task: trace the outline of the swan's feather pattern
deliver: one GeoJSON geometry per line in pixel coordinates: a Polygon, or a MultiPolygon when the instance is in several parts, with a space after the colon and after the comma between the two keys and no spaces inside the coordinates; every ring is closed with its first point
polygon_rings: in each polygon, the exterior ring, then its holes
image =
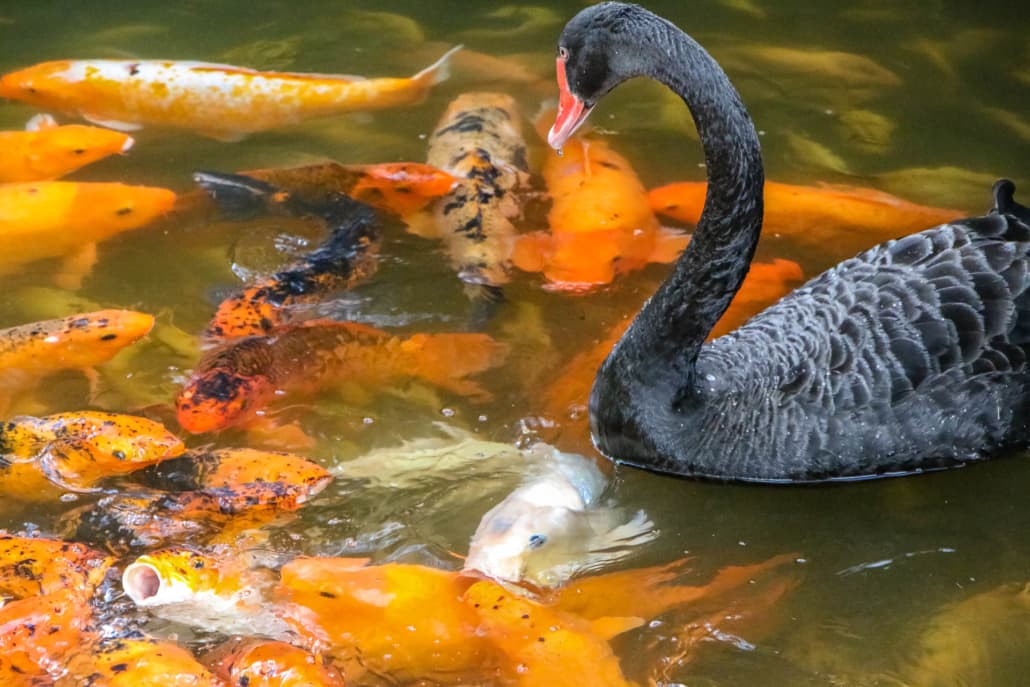
{"type": "Polygon", "coordinates": [[[680,473],[755,480],[815,480],[931,468],[974,459],[1006,445],[1026,444],[1029,439],[1030,375],[1026,359],[1030,353],[1030,227],[1014,215],[994,214],[940,227],[882,244],[829,270],[736,330],[701,349],[694,384],[695,401],[672,409],[651,407],[638,418],[657,455],[646,460],[648,466],[680,473]]]}

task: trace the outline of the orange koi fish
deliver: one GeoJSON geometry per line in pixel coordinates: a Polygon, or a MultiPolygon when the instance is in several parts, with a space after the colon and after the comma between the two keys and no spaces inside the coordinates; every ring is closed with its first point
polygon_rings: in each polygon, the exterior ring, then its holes
{"type": "Polygon", "coordinates": [[[148,314],[125,310],[103,310],[22,325],[0,330],[0,415],[5,415],[9,403],[17,397],[33,390],[45,377],[63,370],[82,370],[95,383],[94,367],[108,361],[124,348],[148,334],[154,325],[154,318],[148,314]]]}
{"type": "Polygon", "coordinates": [[[449,51],[434,64],[410,78],[364,78],[351,76],[257,71],[234,66],[196,62],[105,60],[82,61],[66,60],[41,63],[0,77],[0,96],[22,101],[44,109],[63,112],[115,130],[132,131],[147,125],[192,129],[203,135],[223,141],[237,141],[247,135],[320,117],[413,104],[425,99],[431,87],[447,78],[447,60],[460,46],[449,51]]]}
{"type": "Polygon", "coordinates": [[[509,281],[510,260],[515,234],[512,220],[521,215],[521,203],[516,195],[528,188],[529,178],[526,148],[521,131],[521,116],[513,97],[502,93],[478,92],[463,94],[451,102],[430,138],[427,162],[459,178],[459,186],[438,202],[431,221],[411,225],[412,230],[429,238],[438,237],[444,241],[453,267],[466,285],[466,292],[476,301],[497,302],[501,286],[509,281]]]}
{"type": "Polygon", "coordinates": [[[83,544],[67,542],[54,539],[20,536],[0,533],[0,596],[17,599],[64,590],[77,593],[84,599],[88,599],[103,579],[113,562],[112,558],[83,544]]]}
{"type": "MultiPolygon", "coordinates": [[[[968,216],[964,211],[918,205],[875,189],[834,185],[804,186],[765,181],[763,230],[765,234],[781,234],[812,245],[824,251],[828,245],[833,247],[834,254],[850,256],[880,242],[968,216]]],[[[707,182],[681,182],[654,189],[648,193],[651,206],[656,212],[693,225],[698,222],[705,198],[707,182]]]]}
{"type": "Polygon", "coordinates": [[[369,165],[345,165],[331,161],[296,167],[248,170],[240,174],[275,186],[309,203],[322,204],[334,194],[345,194],[357,200],[402,217],[407,216],[424,208],[429,202],[451,191],[458,182],[456,176],[428,164],[409,162],[385,163],[369,165]]]}
{"type": "Polygon", "coordinates": [[[0,682],[7,687],[36,687],[53,684],[52,680],[64,674],[69,658],[76,652],[89,645],[96,637],[92,624],[93,612],[89,603],[74,590],[64,589],[46,594],[28,597],[0,606],[0,682]]]}
{"type": "Polygon", "coordinates": [[[317,656],[305,650],[282,641],[234,638],[216,647],[202,657],[202,661],[215,674],[231,685],[246,685],[250,687],[346,687],[341,674],[317,656]]]}
{"type": "Polygon", "coordinates": [[[639,269],[650,262],[672,262],[687,244],[688,236],[661,229],[649,205],[646,191],[628,161],[609,147],[605,141],[577,136],[565,145],[561,156],[548,155],[544,164],[543,175],[552,203],[548,216],[549,231],[529,233],[520,237],[513,254],[513,263],[523,271],[542,272],[548,281],[547,288],[554,290],[582,290],[609,283],[619,274],[639,269]]]}
{"type": "MultiPolygon", "coordinates": [[[[90,269],[95,261],[95,244],[125,231],[145,226],[173,208],[176,196],[168,189],[111,183],[44,181],[0,185],[0,236],[6,249],[0,255],[0,275],[12,273],[25,264],[44,258],[64,258],[69,273],[80,277],[90,269]]],[[[77,285],[74,279],[69,279],[69,284],[77,285]]]]}
{"type": "Polygon", "coordinates": [[[147,638],[114,638],[101,640],[92,650],[78,653],[68,661],[66,674],[55,682],[55,687],[77,687],[84,685],[95,687],[225,687],[224,683],[196,660],[189,651],[172,641],[147,638]]]}
{"type": "MultiPolygon", "coordinates": [[[[614,326],[607,335],[591,348],[575,355],[545,390],[542,397],[544,413],[562,424],[561,436],[551,440],[565,450],[589,453],[594,451],[589,431],[587,405],[594,379],[600,366],[631,323],[633,315],[629,314],[614,326]]],[[[715,338],[733,330],[753,314],[770,304],[803,281],[801,266],[794,262],[777,258],[772,263],[752,262],[749,272],[726,312],[713,329],[710,337],[715,338]]]]}
{"type": "Polygon", "coordinates": [[[48,118],[33,129],[22,131],[0,131],[0,183],[37,181],[56,179],[91,163],[115,154],[123,154],[131,148],[134,142],[128,135],[103,128],[79,125],[59,126],[48,118]]]}
{"type": "Polygon", "coordinates": [[[179,455],[184,451],[184,443],[158,423],[141,417],[94,411],[79,411],[42,417],[16,417],[0,424],[0,491],[9,496],[24,499],[52,495],[54,485],[61,489],[75,491],[89,491],[101,479],[125,474],[179,455]]]}
{"type": "Polygon", "coordinates": [[[259,334],[268,334],[293,319],[292,306],[321,301],[327,294],[352,287],[374,272],[377,266],[376,255],[380,239],[380,223],[371,208],[342,194],[328,193],[316,204],[310,204],[263,182],[240,175],[197,173],[194,178],[226,212],[238,216],[265,213],[318,217],[326,223],[330,235],[319,247],[278,272],[251,285],[223,300],[206,332],[208,338],[226,339],[259,334]]]}
{"type": "Polygon", "coordinates": [[[237,339],[211,351],[201,359],[176,401],[178,421],[183,428],[192,433],[215,431],[243,423],[282,392],[309,394],[346,382],[355,382],[379,388],[406,378],[421,379],[449,391],[479,400],[489,399],[491,395],[478,384],[464,378],[500,364],[507,354],[507,347],[486,335],[466,333],[417,334],[405,339],[363,324],[323,320],[317,320],[283,327],[271,336],[254,336],[237,339]]]}

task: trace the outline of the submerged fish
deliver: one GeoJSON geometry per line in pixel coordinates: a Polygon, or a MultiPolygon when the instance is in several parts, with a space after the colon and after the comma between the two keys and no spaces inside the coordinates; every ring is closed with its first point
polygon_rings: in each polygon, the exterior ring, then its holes
{"type": "Polygon", "coordinates": [[[141,186],[131,186],[119,183],[42,181],[0,185],[0,238],[4,243],[4,250],[0,256],[0,275],[12,273],[25,264],[44,258],[64,258],[70,283],[88,272],[95,260],[95,244],[123,232],[146,225],[171,210],[175,202],[175,193],[167,189],[141,186]]]}
{"type": "Polygon", "coordinates": [[[537,463],[521,485],[483,516],[471,540],[463,570],[480,572],[504,586],[549,589],[561,586],[575,575],[594,570],[628,556],[635,547],[655,539],[658,532],[642,510],[628,519],[620,510],[602,503],[601,497],[610,482],[593,460],[575,454],[563,453],[539,443],[531,451],[537,463]]]}
{"type": "MultiPolygon", "coordinates": [[[[918,205],[876,189],[833,185],[805,186],[766,181],[763,229],[769,234],[781,234],[825,250],[829,244],[839,256],[848,256],[881,242],[966,216],[964,211],[918,205]]],[[[658,212],[684,222],[696,224],[703,208],[707,186],[706,182],[681,182],[653,189],[649,194],[651,206],[658,212]]]]}
{"type": "Polygon", "coordinates": [[[95,382],[94,367],[108,361],[120,351],[149,333],[154,324],[154,318],[149,314],[124,310],[100,310],[57,319],[31,323],[0,330],[0,416],[6,415],[7,408],[12,401],[36,388],[40,382],[48,376],[63,370],[81,370],[95,382]]]}
{"type": "Polygon", "coordinates": [[[105,554],[83,544],[42,537],[26,537],[0,532],[0,597],[18,599],[65,590],[78,594],[84,599],[88,599],[103,580],[114,560],[105,554]]]}
{"type": "Polygon", "coordinates": [[[350,288],[376,269],[376,253],[380,239],[380,225],[374,212],[367,206],[340,193],[327,193],[321,201],[309,203],[266,183],[245,176],[208,173],[196,173],[194,178],[226,212],[244,216],[261,212],[285,214],[293,216],[315,216],[326,223],[330,235],[319,247],[281,270],[231,295],[221,302],[205,333],[209,338],[226,339],[268,333],[292,320],[291,306],[319,301],[330,293],[350,288]]]}
{"type": "Polygon", "coordinates": [[[192,653],[173,641],[135,637],[103,639],[90,649],[77,652],[68,662],[62,677],[55,682],[55,687],[76,687],[82,685],[93,687],[224,687],[224,683],[196,660],[192,653]]]}
{"type": "Polygon", "coordinates": [[[111,155],[125,153],[133,146],[133,139],[126,134],[97,127],[78,125],[59,126],[51,120],[36,120],[44,123],[26,131],[0,131],[0,183],[33,181],[57,179],[82,167],[111,155]]]}
{"type": "Polygon", "coordinates": [[[4,604],[0,609],[0,682],[6,687],[36,687],[55,684],[53,680],[65,674],[68,661],[76,653],[89,646],[96,638],[92,608],[79,592],[71,589],[61,589],[50,593],[31,596],[4,604]]]}
{"type": "Polygon", "coordinates": [[[641,268],[650,262],[672,262],[687,244],[688,237],[678,232],[662,230],[648,202],[647,192],[627,160],[609,147],[604,140],[577,136],[564,145],[562,156],[550,155],[545,161],[543,175],[552,203],[548,216],[549,231],[525,234],[519,237],[513,256],[514,265],[525,271],[542,272],[548,281],[547,288],[555,290],[581,290],[610,283],[616,275],[641,268]]]}
{"type": "Polygon", "coordinates": [[[231,685],[245,685],[249,687],[345,687],[343,677],[320,656],[282,641],[237,638],[227,641],[202,656],[202,662],[211,669],[213,673],[231,685]]]}
{"type": "Polygon", "coordinates": [[[525,143],[521,133],[521,116],[513,97],[500,93],[474,92],[462,94],[450,103],[429,140],[428,163],[460,178],[457,187],[448,195],[438,201],[431,221],[427,220],[425,228],[412,227],[417,233],[440,238],[445,244],[452,265],[466,286],[466,292],[475,300],[497,301],[501,286],[509,281],[510,258],[516,232],[512,221],[521,214],[521,203],[517,195],[528,187],[529,177],[525,143]]]}
{"type": "Polygon", "coordinates": [[[358,323],[317,320],[281,327],[273,336],[250,336],[231,341],[205,355],[176,399],[177,417],[182,428],[194,433],[214,431],[243,423],[282,393],[309,394],[346,382],[364,384],[376,389],[404,379],[421,379],[451,392],[483,400],[491,397],[479,384],[464,378],[499,364],[506,357],[507,347],[486,335],[458,333],[416,334],[404,339],[381,330],[358,323]]]}
{"type": "Polygon", "coordinates": [[[31,498],[42,493],[49,494],[47,482],[64,490],[89,491],[100,479],[122,475],[179,455],[185,450],[183,443],[160,424],[142,417],[95,411],[78,411],[41,417],[16,416],[0,424],[0,492],[14,498],[31,498]]]}
{"type": "Polygon", "coordinates": [[[236,141],[249,134],[315,118],[357,111],[366,111],[416,103],[424,99],[432,86],[447,78],[446,64],[455,47],[432,65],[410,78],[377,78],[281,72],[262,72],[234,66],[199,62],[107,60],[80,61],[68,60],[41,63],[0,77],[0,96],[82,117],[94,123],[127,132],[149,125],[192,129],[217,140],[236,141]]]}

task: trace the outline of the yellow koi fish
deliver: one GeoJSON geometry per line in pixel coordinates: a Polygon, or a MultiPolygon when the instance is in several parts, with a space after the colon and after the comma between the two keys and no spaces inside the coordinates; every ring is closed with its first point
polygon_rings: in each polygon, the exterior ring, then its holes
{"type": "Polygon", "coordinates": [[[110,557],[83,544],[39,537],[27,537],[0,533],[0,596],[15,599],[67,590],[79,594],[84,598],[89,598],[101,582],[114,560],[110,557]]]}
{"type": "Polygon", "coordinates": [[[115,154],[123,154],[131,148],[134,142],[132,138],[126,134],[102,128],[82,125],[71,125],[59,126],[50,119],[41,119],[35,128],[24,131],[0,131],[0,183],[35,181],[56,179],[91,163],[115,154]]]}
{"type": "MultiPolygon", "coordinates": [[[[146,225],[172,209],[176,194],[168,189],[112,183],[41,181],[0,185],[0,237],[5,248],[0,255],[0,275],[13,273],[22,265],[45,258],[64,258],[67,268],[65,272],[80,279],[92,266],[96,259],[95,244],[123,232],[146,225]]],[[[60,285],[75,289],[79,285],[75,278],[60,285]]]]}
{"type": "Polygon", "coordinates": [[[352,76],[279,72],[262,72],[229,65],[182,61],[64,60],[41,63],[0,77],[0,96],[80,117],[96,124],[123,131],[132,131],[148,125],[191,129],[217,140],[236,141],[247,135],[316,118],[357,111],[367,111],[417,103],[425,97],[432,86],[447,78],[447,60],[460,46],[449,51],[434,64],[410,78],[366,78],[352,76]]]}
{"type": "Polygon", "coordinates": [[[200,687],[224,687],[224,683],[196,660],[188,650],[172,641],[147,638],[113,638],[101,640],[95,648],[78,653],[69,660],[65,674],[56,684],[66,687],[88,684],[92,687],[164,687],[179,686],[200,687]]]}

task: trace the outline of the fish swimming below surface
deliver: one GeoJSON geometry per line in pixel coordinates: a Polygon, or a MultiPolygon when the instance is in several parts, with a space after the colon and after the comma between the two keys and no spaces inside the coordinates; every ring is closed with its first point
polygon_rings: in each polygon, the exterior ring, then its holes
{"type": "Polygon", "coordinates": [[[499,300],[502,286],[509,281],[510,260],[515,238],[514,221],[522,212],[519,194],[528,189],[529,175],[526,148],[521,131],[521,116],[514,99],[507,94],[487,92],[464,93],[451,102],[430,137],[427,160],[429,164],[459,178],[457,187],[436,203],[432,216],[419,223],[409,223],[413,232],[431,238],[440,238],[444,243],[452,265],[475,304],[482,305],[488,309],[499,300]]]}
{"type": "Polygon", "coordinates": [[[94,367],[108,361],[120,351],[149,333],[154,325],[154,316],[140,312],[112,309],[78,314],[63,318],[24,324],[0,330],[0,417],[5,416],[11,403],[37,387],[44,378],[63,370],[82,370],[94,387],[98,381],[94,367]]]}
{"type": "Polygon", "coordinates": [[[464,378],[500,364],[507,355],[507,347],[484,334],[460,333],[419,334],[403,338],[363,324],[325,320],[314,320],[292,325],[285,325],[270,336],[252,336],[236,339],[210,351],[202,358],[176,400],[177,416],[181,427],[192,433],[215,431],[244,423],[280,395],[312,394],[344,383],[357,383],[376,389],[406,379],[420,379],[451,392],[481,400],[491,397],[478,383],[464,378]]]}
{"type": "Polygon", "coordinates": [[[122,131],[133,131],[148,125],[190,129],[221,141],[235,141],[253,133],[297,123],[313,118],[413,104],[425,98],[432,86],[447,78],[447,60],[460,46],[449,51],[435,63],[410,78],[366,78],[341,75],[256,71],[240,67],[200,62],[148,60],[67,60],[44,62],[0,77],[0,96],[17,100],[45,109],[81,117],[93,123],[122,131]]]}
{"type": "Polygon", "coordinates": [[[293,306],[318,302],[334,292],[350,288],[373,273],[377,266],[376,255],[380,239],[380,223],[371,208],[340,193],[329,193],[321,200],[305,201],[266,183],[246,176],[197,172],[193,177],[229,215],[244,216],[259,214],[283,214],[291,216],[313,216],[326,223],[329,235],[319,247],[269,277],[263,278],[226,298],[220,304],[205,333],[209,339],[220,340],[269,333],[293,319],[293,306]]]}
{"type": "Polygon", "coordinates": [[[254,639],[244,639],[237,637],[226,641],[203,655],[201,660],[216,675],[232,685],[246,685],[254,687],[346,687],[341,674],[325,661],[325,657],[316,655],[299,647],[281,641],[254,639]]]}
{"type": "Polygon", "coordinates": [[[36,181],[57,179],[91,163],[115,154],[123,154],[131,148],[134,140],[126,134],[99,127],[76,125],[59,126],[51,119],[32,118],[40,124],[30,124],[31,128],[24,131],[0,131],[0,183],[36,181]]]}
{"type": "Polygon", "coordinates": [[[522,484],[483,516],[471,540],[463,570],[480,572],[506,588],[546,590],[561,586],[574,576],[623,559],[637,547],[656,538],[659,534],[642,510],[628,518],[618,509],[603,503],[601,498],[609,482],[594,460],[576,454],[562,453],[547,445],[537,443],[528,452],[534,462],[522,484]]]}
{"type": "Polygon", "coordinates": [[[100,182],[39,181],[0,185],[0,238],[4,243],[4,250],[0,256],[0,275],[13,273],[26,264],[45,258],[62,258],[65,264],[57,272],[62,277],[61,286],[75,289],[96,261],[96,244],[123,232],[145,226],[171,210],[177,197],[173,191],[161,188],[100,182]]]}
{"type": "MultiPolygon", "coordinates": [[[[881,242],[964,217],[969,214],[960,210],[922,206],[875,189],[832,185],[805,186],[765,181],[763,231],[768,235],[779,234],[823,249],[832,244],[836,256],[848,257],[881,242]]],[[[654,211],[681,221],[697,224],[704,204],[707,186],[706,182],[680,182],[653,189],[648,194],[654,211]]]]}

